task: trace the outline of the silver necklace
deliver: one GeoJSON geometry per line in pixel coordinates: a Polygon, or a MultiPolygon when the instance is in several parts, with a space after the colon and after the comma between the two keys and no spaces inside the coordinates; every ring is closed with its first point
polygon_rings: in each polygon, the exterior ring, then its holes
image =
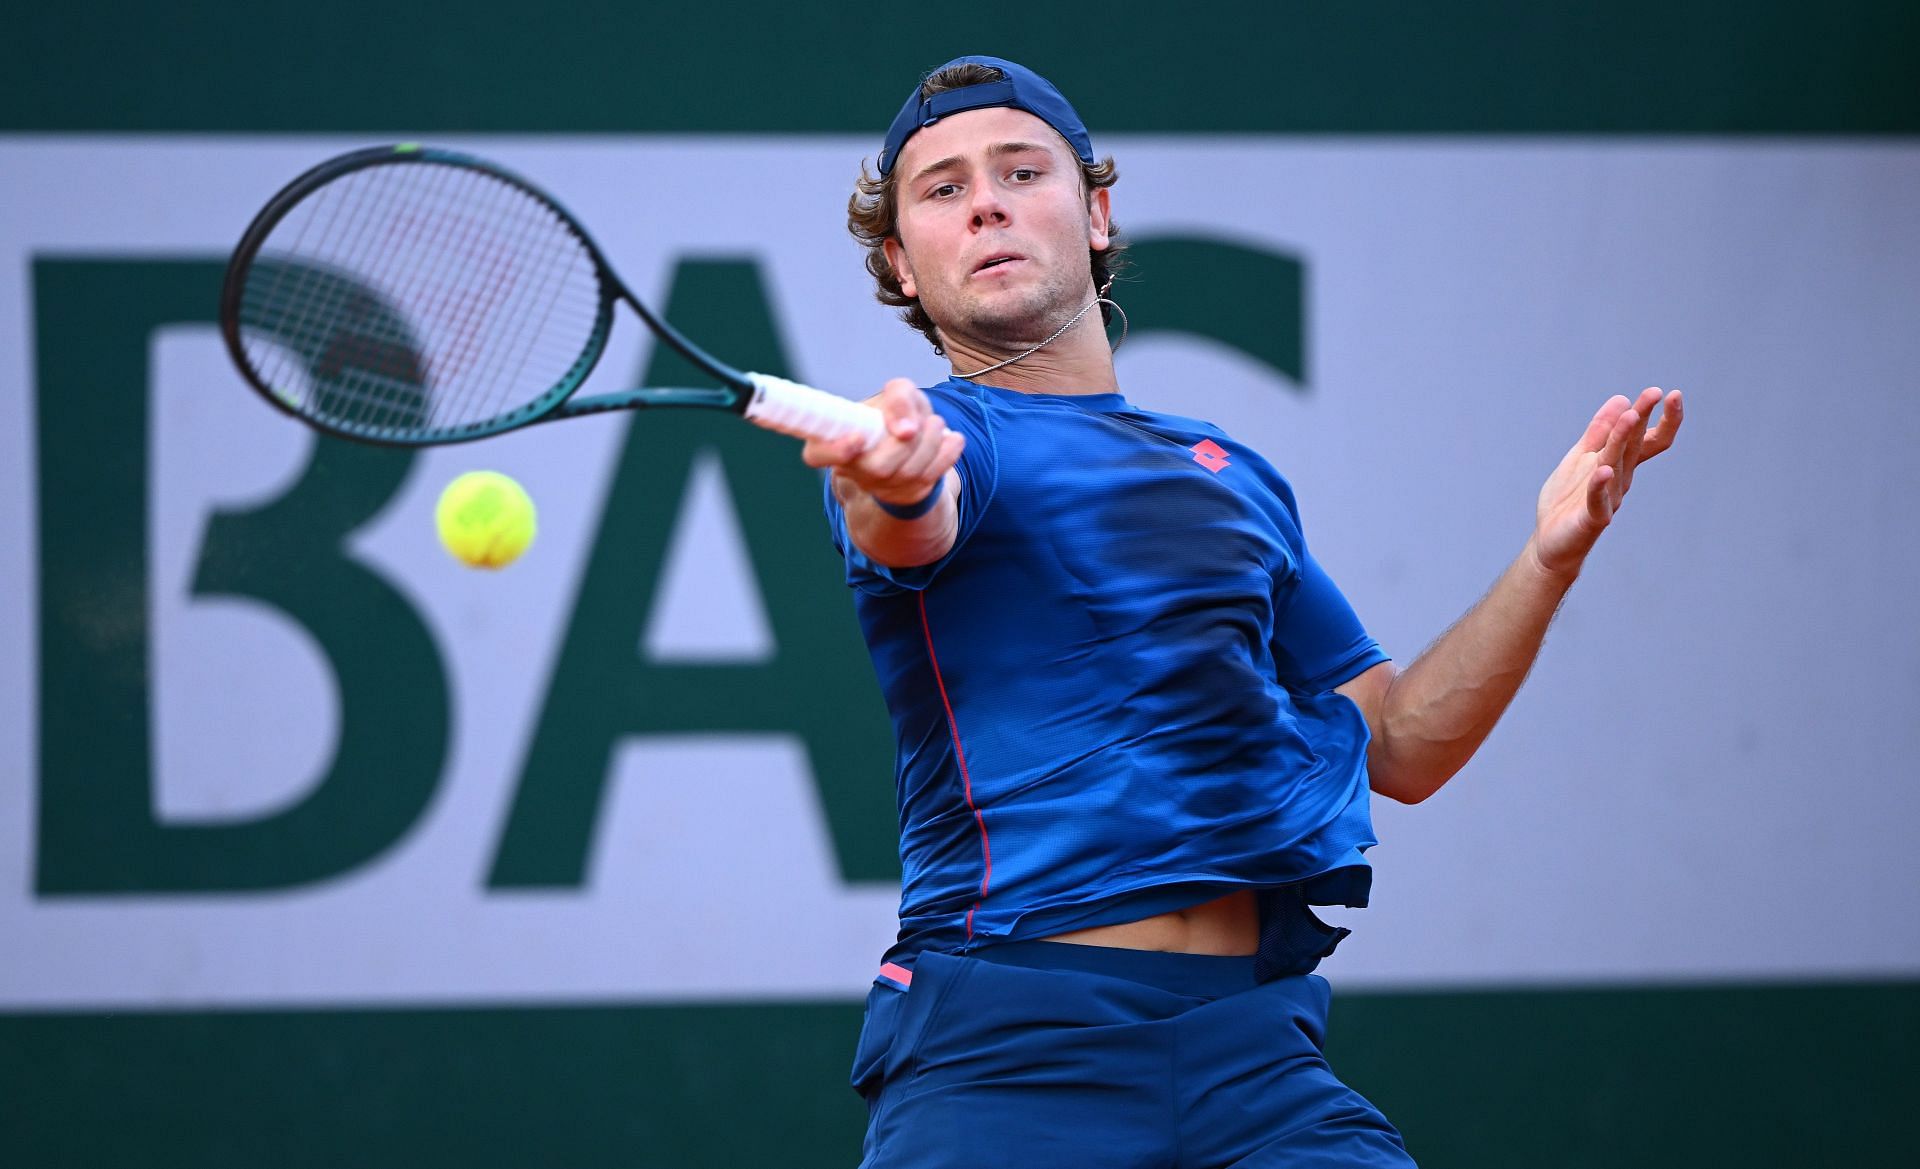
{"type": "Polygon", "coordinates": [[[1105,296],[1113,282],[1111,276],[1103,287],[1096,293],[1096,297],[1051,335],[1037,344],[1022,352],[997,363],[969,373],[954,372],[955,377],[970,380],[1025,359],[1056,340],[1075,325],[1098,304],[1108,304],[1122,317],[1122,334],[1113,346],[1111,351],[1116,353],[1127,336],[1128,320],[1123,308],[1105,296]]]}

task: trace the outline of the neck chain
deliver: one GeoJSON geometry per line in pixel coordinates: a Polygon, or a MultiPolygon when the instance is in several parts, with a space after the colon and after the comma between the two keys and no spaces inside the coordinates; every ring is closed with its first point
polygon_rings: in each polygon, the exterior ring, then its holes
{"type": "Polygon", "coordinates": [[[981,375],[993,372],[1024,359],[1052,343],[1072,328],[1098,304],[1110,305],[1122,317],[1122,334],[1113,346],[1111,351],[1116,352],[1124,342],[1128,328],[1128,320],[1123,308],[1106,296],[1114,280],[1110,277],[1097,293],[1096,297],[1051,335],[1039,343],[1020,353],[999,362],[969,373],[954,372],[955,377],[971,380],[981,375]]]}

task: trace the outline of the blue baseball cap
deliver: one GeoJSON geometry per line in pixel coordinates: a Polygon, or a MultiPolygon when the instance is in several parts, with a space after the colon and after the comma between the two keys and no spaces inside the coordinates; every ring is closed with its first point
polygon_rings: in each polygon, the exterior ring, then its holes
{"type": "Polygon", "coordinates": [[[878,160],[879,174],[884,177],[891,172],[907,139],[918,130],[933,125],[942,118],[962,111],[999,107],[1017,108],[1041,118],[1071,145],[1083,163],[1096,165],[1089,133],[1070,103],[1052,83],[1026,67],[992,56],[964,56],[944,64],[941,69],[960,64],[977,64],[1000,69],[1004,79],[945,91],[923,100],[918,83],[893,121],[878,160]]]}

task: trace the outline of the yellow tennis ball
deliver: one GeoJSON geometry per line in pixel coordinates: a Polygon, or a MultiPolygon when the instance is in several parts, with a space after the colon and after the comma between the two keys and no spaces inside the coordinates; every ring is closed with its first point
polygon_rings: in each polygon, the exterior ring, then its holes
{"type": "Polygon", "coordinates": [[[529,547],[536,533],[536,508],[518,481],[491,470],[464,473],[450,482],[440,495],[434,514],[440,541],[455,558],[470,566],[497,569],[512,563],[529,547]]]}

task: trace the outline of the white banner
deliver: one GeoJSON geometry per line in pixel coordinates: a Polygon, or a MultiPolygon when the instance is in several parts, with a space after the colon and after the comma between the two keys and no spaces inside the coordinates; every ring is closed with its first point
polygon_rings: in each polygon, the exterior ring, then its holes
{"type": "MultiPolygon", "coordinates": [[[[1376,901],[1327,970],[1339,987],[1855,976],[1920,973],[1920,867],[1908,839],[1920,816],[1920,548],[1910,510],[1920,495],[1920,148],[1909,144],[1116,138],[1115,216],[1130,238],[1210,240],[1300,264],[1305,291],[1299,380],[1233,343],[1140,320],[1118,360],[1123,389],[1140,405],[1210,418],[1268,454],[1297,487],[1310,540],[1374,633],[1405,663],[1472,603],[1525,541],[1538,485],[1605,397],[1655,383],[1688,391],[1689,422],[1675,451],[1648,467],[1563,611],[1533,678],[1477,761],[1423,807],[1378,806],[1376,901]]],[[[43,792],[100,777],[43,773],[43,607],[92,599],[40,596],[43,500],[42,371],[110,322],[52,321],[35,301],[49,263],[222,260],[257,207],[291,176],[359,139],[0,138],[0,525],[0,769],[0,1008],[841,997],[860,994],[893,931],[894,887],[843,878],[806,745],[789,732],[633,735],[610,756],[581,880],[540,889],[495,879],[516,796],[595,541],[629,422],[598,418],[427,454],[347,547],[418,615],[445,670],[452,740],[430,802],[368,862],[285,889],[93,893],[49,887],[43,792]],[[516,475],[541,505],[541,535],[525,561],[498,575],[462,570],[433,541],[431,506],[448,478],[477,466],[516,475]]],[[[152,818],[158,825],[245,825],[311,796],[341,741],[345,701],[325,646],[274,605],[200,596],[193,585],[215,513],[260,507],[299,481],[316,440],[246,391],[209,323],[178,322],[149,337],[147,571],[152,818]]],[[[660,304],[677,265],[707,256],[754,264],[795,376],[860,397],[896,374],[936,381],[945,371],[921,340],[875,303],[842,218],[864,139],[449,140],[536,178],[579,215],[638,294],[660,304]]],[[[729,486],[757,473],[712,449],[694,457],[651,602],[634,655],[641,662],[753,666],[779,654],[767,601],[790,569],[756,556],[729,486]]],[[[612,390],[642,367],[646,347],[627,329],[590,385],[612,390]]],[[[1184,292],[1226,320],[1251,290],[1225,281],[1184,292]]],[[[132,455],[103,442],[102,468],[132,455]]]]}

